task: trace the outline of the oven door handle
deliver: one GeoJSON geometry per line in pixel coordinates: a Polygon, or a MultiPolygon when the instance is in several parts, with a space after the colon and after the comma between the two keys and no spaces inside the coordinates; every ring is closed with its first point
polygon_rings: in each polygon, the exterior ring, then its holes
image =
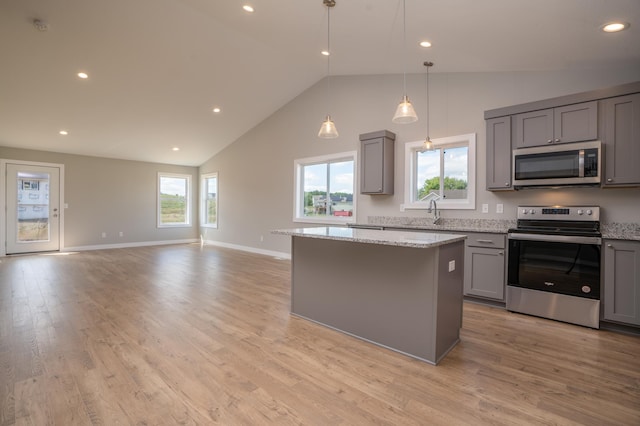
{"type": "Polygon", "coordinates": [[[548,242],[571,243],[582,244],[597,245],[601,245],[602,241],[600,237],[570,236],[560,235],[533,234],[519,233],[508,233],[508,239],[513,240],[518,240],[537,241],[548,242]]]}

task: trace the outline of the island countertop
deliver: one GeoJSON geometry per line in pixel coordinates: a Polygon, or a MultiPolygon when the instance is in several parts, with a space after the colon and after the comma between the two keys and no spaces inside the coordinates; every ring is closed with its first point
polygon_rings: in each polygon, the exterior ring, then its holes
{"type": "Polygon", "coordinates": [[[272,233],[282,235],[323,239],[346,241],[371,244],[418,248],[429,248],[464,240],[467,236],[443,233],[419,232],[409,232],[385,230],[361,229],[332,226],[326,226],[322,227],[310,227],[274,230],[272,233]]]}

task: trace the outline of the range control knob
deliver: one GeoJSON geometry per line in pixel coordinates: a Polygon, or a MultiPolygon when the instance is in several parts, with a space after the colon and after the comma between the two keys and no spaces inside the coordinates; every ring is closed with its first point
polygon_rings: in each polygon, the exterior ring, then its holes
{"type": "Polygon", "coordinates": [[[585,285],[581,287],[583,288],[582,289],[583,293],[590,293],[591,291],[591,290],[590,286],[585,285]]]}
{"type": "Polygon", "coordinates": [[[591,215],[593,214],[593,211],[589,209],[587,211],[586,209],[586,214],[590,216],[591,215]]]}
{"type": "Polygon", "coordinates": [[[582,209],[578,209],[577,212],[578,215],[583,215],[583,211],[582,209]]]}
{"type": "Polygon", "coordinates": [[[523,209],[522,212],[522,214],[526,215],[528,212],[526,209],[523,209]]]}
{"type": "Polygon", "coordinates": [[[530,209],[529,212],[530,214],[534,214],[535,212],[535,210],[534,209],[530,209]]]}

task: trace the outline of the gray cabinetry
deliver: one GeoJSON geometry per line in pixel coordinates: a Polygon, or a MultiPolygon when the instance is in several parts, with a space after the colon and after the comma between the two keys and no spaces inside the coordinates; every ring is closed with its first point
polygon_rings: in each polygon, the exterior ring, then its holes
{"type": "Polygon", "coordinates": [[[464,284],[464,294],[470,296],[477,296],[489,299],[500,301],[504,300],[505,277],[506,264],[505,247],[505,240],[506,236],[502,234],[468,233],[465,243],[464,284]]]}
{"type": "Polygon", "coordinates": [[[511,190],[511,162],[512,158],[511,139],[511,116],[490,119],[486,121],[487,171],[487,190],[497,191],[498,190],[511,190]]]}
{"type": "Polygon", "coordinates": [[[603,144],[605,163],[603,185],[608,187],[632,185],[640,185],[640,94],[623,96],[601,100],[601,121],[602,135],[601,139],[603,144]]]}
{"type": "Polygon", "coordinates": [[[360,155],[361,161],[361,194],[393,194],[394,190],[394,146],[395,134],[386,130],[375,132],[360,135],[361,147],[361,151],[360,155]]]}
{"type": "Polygon", "coordinates": [[[598,101],[592,101],[549,109],[535,111],[518,114],[514,116],[515,137],[514,148],[519,148],[545,145],[555,143],[564,143],[580,141],[594,140],[598,138],[598,101]]]}
{"type": "Polygon", "coordinates": [[[604,319],[634,325],[640,326],[640,242],[612,240],[605,240],[603,257],[604,261],[604,319]]]}

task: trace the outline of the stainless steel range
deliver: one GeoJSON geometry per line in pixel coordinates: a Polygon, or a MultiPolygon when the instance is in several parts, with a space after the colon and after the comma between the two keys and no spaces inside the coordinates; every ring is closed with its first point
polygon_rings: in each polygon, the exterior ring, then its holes
{"type": "Polygon", "coordinates": [[[599,329],[601,280],[601,255],[600,208],[596,206],[581,206],[577,207],[559,206],[520,206],[517,215],[517,228],[509,230],[508,276],[506,306],[508,310],[562,321],[599,329]]]}

